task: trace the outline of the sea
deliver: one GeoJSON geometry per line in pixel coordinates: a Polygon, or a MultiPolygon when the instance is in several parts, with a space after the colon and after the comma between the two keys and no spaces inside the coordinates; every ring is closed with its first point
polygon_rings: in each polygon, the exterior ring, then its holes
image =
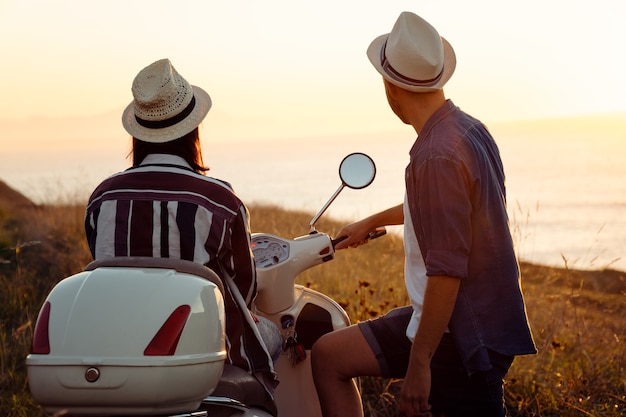
{"type": "MultiPolygon", "coordinates": [[[[538,125],[528,129],[502,124],[490,128],[497,140],[505,167],[510,225],[519,258],[524,261],[551,266],[591,270],[607,268],[626,271],[626,130],[612,129],[589,129],[575,126],[559,129],[546,125],[538,125]]],[[[404,169],[408,161],[408,151],[416,137],[413,131],[406,130],[275,140],[245,140],[208,142],[203,144],[204,161],[211,167],[210,175],[230,182],[239,196],[248,204],[263,203],[316,214],[341,186],[338,171],[339,164],[346,155],[355,152],[367,153],[375,162],[377,171],[375,180],[368,188],[357,190],[344,187],[324,215],[347,223],[402,202],[404,197],[404,169]]],[[[85,201],[91,191],[103,178],[128,166],[126,146],[122,145],[95,150],[51,148],[44,151],[11,149],[0,153],[0,180],[39,203],[61,201],[65,199],[85,201]]],[[[388,232],[402,234],[402,227],[391,227],[388,232]]],[[[302,224],[302,234],[308,233],[308,224],[302,224]]]]}

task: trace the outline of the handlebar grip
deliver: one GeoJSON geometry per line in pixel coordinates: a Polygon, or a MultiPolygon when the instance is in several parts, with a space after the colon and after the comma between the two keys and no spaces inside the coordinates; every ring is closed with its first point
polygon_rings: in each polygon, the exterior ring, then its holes
{"type": "Polygon", "coordinates": [[[348,238],[348,236],[344,235],[345,236],[341,236],[335,239],[331,239],[331,243],[333,247],[333,248],[339,243],[348,238]]]}
{"type": "MultiPolygon", "coordinates": [[[[383,226],[379,227],[378,227],[373,231],[369,232],[367,236],[367,240],[370,240],[378,238],[386,234],[386,228],[383,226]]],[[[333,246],[333,248],[339,243],[348,238],[348,236],[341,236],[335,239],[331,239],[331,242],[333,246]]]]}

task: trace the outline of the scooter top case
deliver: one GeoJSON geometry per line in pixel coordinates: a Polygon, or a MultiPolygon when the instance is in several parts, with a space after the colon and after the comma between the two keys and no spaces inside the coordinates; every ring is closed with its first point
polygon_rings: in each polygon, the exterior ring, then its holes
{"type": "Polygon", "coordinates": [[[26,360],[30,389],[34,399],[49,413],[63,411],[71,415],[110,415],[171,414],[197,409],[202,399],[214,390],[221,375],[226,356],[224,333],[225,322],[222,283],[214,272],[197,263],[170,259],[125,257],[92,262],[84,271],[60,281],[47,297],[37,320],[31,353],[26,360]]]}

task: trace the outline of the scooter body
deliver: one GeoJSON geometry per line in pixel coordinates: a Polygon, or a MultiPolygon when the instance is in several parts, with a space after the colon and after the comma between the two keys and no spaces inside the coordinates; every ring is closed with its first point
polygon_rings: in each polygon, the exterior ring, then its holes
{"type": "Polygon", "coordinates": [[[316,417],[321,415],[318,399],[311,375],[310,350],[314,342],[326,333],[348,326],[350,322],[346,312],[328,296],[294,283],[299,273],[307,269],[334,259],[334,242],[327,234],[316,232],[314,224],[343,187],[361,188],[372,182],[375,172],[373,161],[363,154],[353,154],[345,158],[340,168],[342,185],[312,222],[310,234],[293,239],[285,239],[271,234],[253,234],[252,249],[256,262],[258,293],[252,312],[268,319],[280,329],[286,346],[274,365],[280,381],[272,401],[268,402],[261,384],[243,370],[226,364],[223,285],[215,273],[202,265],[187,261],[157,258],[114,258],[93,262],[82,272],[60,281],[47,297],[37,319],[31,352],[26,359],[30,389],[34,399],[49,413],[69,415],[116,416],[142,415],[188,417],[248,416],[269,417],[281,416],[316,417]],[[354,186],[345,182],[344,175],[356,175],[355,155],[371,167],[365,170],[366,185],[354,186]]]}
{"type": "Polygon", "coordinates": [[[255,305],[255,313],[269,319],[277,325],[282,332],[287,348],[280,356],[275,366],[280,382],[275,393],[275,400],[280,415],[291,416],[314,417],[321,415],[318,399],[311,375],[310,348],[324,334],[347,326],[351,323],[344,309],[328,296],[301,285],[294,284],[294,280],[300,272],[313,266],[332,260],[334,256],[334,244],[328,235],[321,233],[313,233],[293,240],[286,240],[276,236],[267,234],[255,234],[252,239],[257,269],[257,277],[259,290],[255,305]],[[290,342],[297,345],[289,347],[290,342]]]}

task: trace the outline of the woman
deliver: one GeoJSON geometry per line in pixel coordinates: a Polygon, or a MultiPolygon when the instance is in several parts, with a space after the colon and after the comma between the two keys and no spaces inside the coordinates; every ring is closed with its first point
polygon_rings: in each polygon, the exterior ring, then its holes
{"type": "Polygon", "coordinates": [[[123,127],[133,136],[132,167],[103,181],[92,194],[87,205],[85,225],[87,238],[91,252],[95,260],[117,256],[141,256],[185,259],[206,265],[219,275],[225,285],[226,337],[229,363],[240,367],[257,376],[271,395],[276,384],[272,360],[248,309],[256,294],[256,277],[254,261],[250,247],[250,234],[247,208],[235,194],[228,183],[207,176],[201,153],[198,127],[211,107],[211,99],[203,89],[189,84],[174,68],[169,60],[162,59],[144,68],[135,78],[132,87],[134,100],[125,110],[122,117],[123,127]]]}

